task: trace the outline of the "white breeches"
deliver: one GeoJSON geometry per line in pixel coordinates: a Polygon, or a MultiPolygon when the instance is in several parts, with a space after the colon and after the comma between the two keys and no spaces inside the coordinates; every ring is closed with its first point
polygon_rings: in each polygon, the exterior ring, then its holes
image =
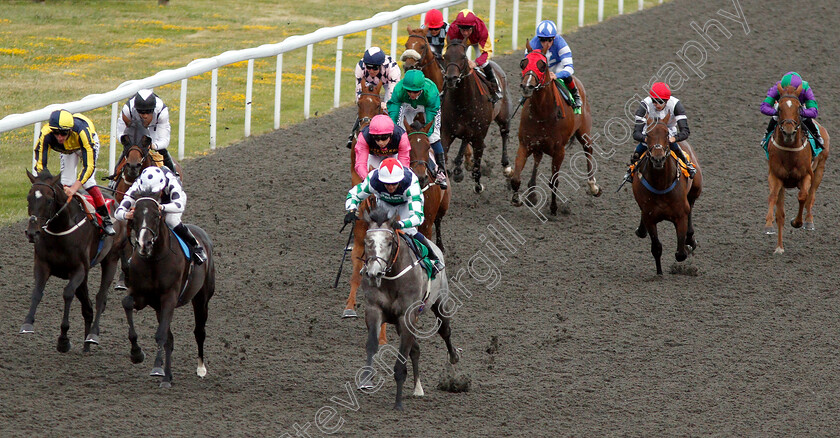
{"type": "Polygon", "coordinates": [[[181,219],[182,213],[165,213],[165,217],[164,219],[166,223],[169,227],[174,228],[180,224],[181,224],[181,219]]]}
{"type": "MultiPolygon", "coordinates": [[[[79,165],[84,150],[80,149],[68,154],[60,154],[61,180],[62,185],[69,186],[73,185],[80,178],[79,171],[80,173],[79,165]]],[[[94,163],[88,163],[94,167],[98,156],[99,146],[98,139],[94,136],[95,141],[93,142],[94,156],[94,163]]],[[[96,185],[95,173],[82,185],[86,189],[96,185]]]]}
{"type": "Polygon", "coordinates": [[[373,169],[378,169],[382,162],[383,161],[388,158],[398,159],[398,154],[379,156],[374,155],[369,153],[368,158],[368,171],[375,170],[373,169]]]}
{"type": "MultiPolygon", "coordinates": [[[[403,103],[401,107],[398,122],[399,126],[404,127],[404,119],[409,121],[409,125],[412,122],[417,114],[425,114],[425,107],[419,104],[417,108],[413,108],[410,104],[403,103]]],[[[439,110],[435,117],[433,131],[429,138],[429,143],[434,143],[440,140],[440,135],[441,113],[439,110]]],[[[428,119],[425,123],[429,123],[428,119]]]]}

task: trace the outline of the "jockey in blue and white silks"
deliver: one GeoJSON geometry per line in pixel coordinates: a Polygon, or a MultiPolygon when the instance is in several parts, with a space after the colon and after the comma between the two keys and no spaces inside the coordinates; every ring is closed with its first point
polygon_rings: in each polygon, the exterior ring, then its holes
{"type": "Polygon", "coordinates": [[[544,20],[537,25],[536,36],[530,40],[529,44],[532,50],[540,50],[546,56],[549,70],[553,79],[557,79],[562,80],[571,93],[574,100],[575,108],[580,108],[581,104],[579,93],[574,84],[573,78],[574,72],[572,53],[566,41],[558,34],[556,26],[552,20],[544,20]]]}

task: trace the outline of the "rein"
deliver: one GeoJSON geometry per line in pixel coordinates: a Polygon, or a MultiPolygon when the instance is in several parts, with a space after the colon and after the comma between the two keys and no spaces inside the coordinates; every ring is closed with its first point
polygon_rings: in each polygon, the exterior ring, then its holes
{"type": "MultiPolygon", "coordinates": [[[[778,149],[783,151],[796,152],[803,150],[807,146],[808,142],[807,136],[802,136],[804,137],[802,145],[798,147],[788,147],[780,145],[776,140],[776,132],[783,136],[782,127],[787,123],[794,124],[796,134],[800,132],[802,124],[801,117],[799,117],[798,120],[790,119],[779,120],[773,136],[771,136],[771,144],[778,149]]],[[[799,96],[792,94],[785,94],[780,96],[779,101],[779,107],[781,107],[781,101],[784,99],[794,99],[797,103],[797,114],[801,105],[799,100],[799,96]]]]}
{"type": "MultiPolygon", "coordinates": [[[[458,46],[464,47],[464,54],[462,59],[467,62],[467,67],[465,68],[462,67],[463,62],[461,63],[451,62],[447,63],[444,69],[444,77],[446,72],[451,65],[457,68],[459,73],[455,81],[456,86],[460,81],[474,72],[469,67],[469,60],[467,57],[466,52],[467,46],[460,42],[450,44],[449,47],[458,46]]],[[[444,80],[444,89],[451,88],[446,86],[446,80],[444,80]]]]}
{"type": "MultiPolygon", "coordinates": [[[[639,172],[640,181],[645,188],[652,193],[658,195],[663,195],[668,193],[675,189],[680,179],[680,167],[679,163],[675,163],[675,175],[674,179],[669,187],[663,190],[654,188],[650,182],[645,179],[642,171],[639,172]]],[[[655,125],[663,125],[667,130],[667,125],[660,120],[658,120],[646,128],[646,132],[649,132],[655,125]]],[[[672,155],[672,151],[668,150],[666,157],[666,160],[671,159],[676,160],[672,155]]],[[[647,167],[647,163],[651,161],[652,157],[649,152],[647,155],[647,160],[645,164],[645,168],[647,167]]],[[[650,145],[648,148],[648,153],[650,150],[650,145]]]]}
{"type": "MultiPolygon", "coordinates": [[[[58,217],[61,212],[69,205],[69,202],[65,202],[49,219],[47,219],[41,227],[46,233],[56,236],[62,236],[67,235],[75,231],[82,226],[87,219],[87,215],[84,215],[82,219],[72,227],[62,232],[53,232],[47,229],[51,221],[58,217]]],[[[57,197],[57,192],[53,186],[53,185],[41,182],[35,182],[32,186],[39,185],[46,186],[52,190],[54,201],[57,197]]],[[[44,219],[43,217],[33,216],[40,219],[44,219]]]]}
{"type": "MultiPolygon", "coordinates": [[[[397,259],[401,247],[399,239],[394,231],[389,229],[383,228],[378,228],[374,229],[367,229],[366,234],[373,232],[387,232],[391,234],[392,239],[396,244],[397,248],[391,261],[390,262],[378,256],[373,257],[374,260],[382,260],[386,265],[385,270],[386,274],[389,270],[390,271],[397,259]]],[[[366,264],[371,258],[366,256],[363,260],[366,264]]],[[[398,278],[403,274],[401,274],[394,278],[398,278]]]]}

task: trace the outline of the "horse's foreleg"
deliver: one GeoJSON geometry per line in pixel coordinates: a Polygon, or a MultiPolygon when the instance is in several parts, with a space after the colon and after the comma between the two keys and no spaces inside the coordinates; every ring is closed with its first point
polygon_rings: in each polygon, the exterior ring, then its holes
{"type": "MultiPolygon", "coordinates": [[[[379,348],[378,340],[380,328],[382,324],[382,314],[381,309],[371,306],[366,306],[365,315],[365,320],[368,331],[368,337],[366,345],[366,366],[357,378],[357,382],[359,389],[363,390],[374,389],[373,378],[374,368],[372,367],[373,359],[379,348]]],[[[381,387],[382,379],[380,379],[379,387],[381,387]]]]}
{"type": "Polygon", "coordinates": [[[441,224],[442,218],[439,214],[434,222],[435,226],[435,232],[436,236],[435,241],[436,244],[440,249],[442,253],[445,251],[441,236],[441,224]]]}
{"type": "Polygon", "coordinates": [[[795,228],[799,228],[802,227],[803,221],[803,211],[806,204],[808,200],[810,192],[812,179],[810,175],[806,175],[800,182],[799,187],[799,192],[797,197],[799,204],[798,212],[796,217],[791,221],[791,225],[795,228]]]}
{"type": "Polygon", "coordinates": [[[645,220],[645,225],[651,240],[651,252],[655,260],[657,275],[661,275],[663,274],[661,266],[662,245],[658,237],[658,233],[656,223],[649,220],[645,220]]]}
{"type": "Polygon", "coordinates": [[[138,337],[134,325],[133,317],[135,302],[134,297],[127,295],[122,301],[129,327],[129,338],[131,345],[131,351],[130,356],[132,363],[137,364],[143,362],[145,355],[137,342],[138,337]]]}
{"type": "Polygon", "coordinates": [[[415,340],[410,351],[410,356],[412,363],[412,368],[414,380],[414,396],[425,396],[420,379],[419,362],[420,352],[419,345],[415,338],[415,340]]]}
{"type": "Polygon", "coordinates": [[[647,230],[644,221],[644,215],[642,214],[639,225],[635,231],[635,235],[640,238],[646,238],[648,234],[647,235],[647,230]]]}
{"type": "Polygon", "coordinates": [[[206,376],[207,372],[204,361],[204,343],[206,336],[205,328],[208,315],[208,304],[206,299],[204,290],[202,290],[192,299],[195,323],[194,334],[197,346],[198,356],[198,362],[196,372],[198,376],[202,378],[206,376]]]}
{"type": "Polygon", "coordinates": [[[164,377],[161,381],[161,387],[167,387],[171,386],[171,370],[168,374],[164,366],[164,354],[170,331],[170,326],[177,300],[178,293],[178,289],[173,289],[165,291],[161,298],[160,306],[156,312],[159,325],[155,335],[155,339],[157,347],[157,352],[154,365],[150,375],[164,377]]]}
{"type": "Polygon", "coordinates": [[[28,313],[21,328],[20,333],[24,334],[29,333],[34,333],[34,325],[36,309],[42,299],[45,286],[50,276],[49,270],[46,263],[40,262],[36,260],[34,267],[34,283],[32,291],[30,308],[28,313]]]}
{"type": "Polygon", "coordinates": [[[413,346],[416,342],[415,336],[406,324],[405,318],[413,318],[416,326],[416,315],[406,315],[398,319],[400,338],[400,343],[399,354],[395,362],[394,371],[394,376],[397,386],[396,399],[394,407],[395,410],[403,410],[402,400],[404,384],[407,376],[407,366],[406,362],[411,352],[413,346]]]}
{"type": "Polygon", "coordinates": [[[480,183],[481,175],[481,161],[483,154],[485,146],[482,139],[476,139],[473,143],[472,141],[474,155],[473,157],[474,161],[472,173],[475,183],[474,189],[476,193],[480,193],[484,190],[484,186],[480,183]]]}
{"type": "Polygon", "coordinates": [[[170,388],[172,384],[173,375],[171,369],[171,358],[174,347],[174,338],[170,328],[170,330],[168,330],[167,339],[164,345],[165,355],[164,376],[160,384],[160,387],[165,388],[170,388]]]}
{"type": "MultiPolygon", "coordinates": [[[[357,315],[355,311],[357,291],[361,283],[361,276],[360,272],[363,265],[362,259],[364,248],[364,233],[357,233],[354,227],[354,239],[353,248],[350,255],[351,258],[352,268],[350,283],[350,292],[346,302],[342,317],[356,317],[357,315]]],[[[362,226],[357,219],[356,227],[362,226]]]]}
{"type": "MultiPolygon", "coordinates": [[[[81,283],[87,281],[87,275],[83,268],[79,268],[70,275],[69,281],[63,292],[64,304],[64,311],[61,326],[61,332],[57,344],[57,351],[64,353],[71,349],[72,344],[68,338],[67,333],[69,329],[69,314],[72,301],[81,283]]],[[[89,301],[87,306],[90,306],[89,301]]]]}
{"type": "Polygon", "coordinates": [[[85,342],[87,348],[89,344],[99,345],[99,339],[100,327],[99,329],[100,318],[106,307],[108,290],[115,276],[119,259],[108,256],[101,264],[102,270],[102,275],[99,290],[96,296],[96,310],[91,331],[86,337],[85,342]]]}
{"type": "Polygon", "coordinates": [[[773,172],[768,172],[768,179],[769,190],[768,203],[768,210],[766,216],[764,231],[765,234],[774,234],[775,232],[773,228],[774,209],[777,203],[780,190],[782,190],[782,182],[771,173],[773,172]]]}
{"type": "Polygon", "coordinates": [[[528,184],[528,199],[531,206],[535,206],[538,205],[537,194],[533,189],[536,185],[536,181],[538,170],[543,154],[542,152],[536,151],[533,155],[534,162],[533,165],[531,177],[528,184]]]}
{"type": "Polygon", "coordinates": [[[511,201],[513,205],[518,207],[523,205],[518,193],[521,183],[521,174],[527,161],[527,159],[530,153],[526,147],[520,142],[514,166],[514,170],[510,176],[510,186],[513,192],[513,196],[511,201]]]}
{"type": "Polygon", "coordinates": [[[785,217],[784,208],[784,200],[785,194],[784,187],[780,186],[778,190],[778,194],[776,204],[776,210],[775,215],[777,230],[777,246],[773,254],[780,254],[784,253],[783,240],[783,233],[785,217]]]}
{"type": "Polygon", "coordinates": [[[593,148],[590,142],[590,138],[588,131],[584,133],[580,129],[575,136],[582,145],[587,162],[587,175],[588,193],[593,196],[597,197],[602,194],[602,189],[596,184],[595,172],[597,168],[597,164],[592,155],[593,148]]]}
{"type": "Polygon", "coordinates": [[[682,262],[687,258],[686,243],[686,237],[688,229],[688,220],[686,216],[677,219],[674,223],[675,228],[677,237],[677,251],[675,254],[675,258],[678,262],[682,262]]]}
{"type": "MultiPolygon", "coordinates": [[[[86,280],[80,284],[75,293],[76,298],[81,302],[81,311],[83,316],[85,329],[84,331],[86,340],[87,340],[90,333],[92,322],[93,324],[94,313],[92,305],[90,300],[88,287],[86,280]]],[[[83,352],[90,352],[90,345],[87,341],[84,341],[83,352]]]]}

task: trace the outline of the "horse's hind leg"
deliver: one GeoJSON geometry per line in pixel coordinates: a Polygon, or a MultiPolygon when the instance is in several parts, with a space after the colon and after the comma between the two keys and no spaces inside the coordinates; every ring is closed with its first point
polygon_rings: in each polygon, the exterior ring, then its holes
{"type": "Polygon", "coordinates": [[[94,317],[94,311],[89,296],[87,282],[83,282],[77,289],[75,295],[80,302],[82,315],[83,315],[85,331],[85,340],[83,350],[85,352],[90,352],[90,345],[87,341],[88,337],[91,332],[91,328],[94,317]]]}
{"type": "Polygon", "coordinates": [[[800,182],[799,187],[798,199],[799,205],[797,216],[791,221],[791,225],[795,228],[800,228],[803,224],[803,211],[809,197],[811,187],[812,179],[810,175],[806,175],[800,182]]]}
{"type": "Polygon", "coordinates": [[[588,191],[590,195],[597,197],[602,194],[602,189],[597,185],[594,173],[595,173],[596,164],[592,154],[593,148],[589,140],[590,140],[589,130],[591,129],[591,122],[589,122],[590,127],[585,129],[583,127],[576,132],[575,136],[582,145],[587,162],[587,177],[588,191]]]}
{"type": "Polygon", "coordinates": [[[784,208],[784,200],[785,194],[784,187],[780,187],[778,191],[778,196],[777,196],[775,217],[777,230],[777,246],[773,254],[780,254],[784,253],[783,240],[783,233],[785,217],[784,208]]]}
{"type": "Polygon", "coordinates": [[[483,139],[478,139],[472,143],[474,145],[473,149],[474,153],[474,164],[473,168],[472,173],[475,183],[474,189],[476,193],[480,193],[484,190],[484,186],[480,183],[481,175],[481,162],[485,146],[483,139]]]}
{"type": "Polygon", "coordinates": [[[69,351],[73,346],[67,335],[69,328],[69,314],[72,301],[78,289],[82,282],[86,282],[87,276],[83,269],[80,268],[71,274],[68,284],[64,289],[63,295],[65,306],[61,326],[61,332],[57,344],[57,350],[62,353],[69,351]]]}
{"type": "Polygon", "coordinates": [[[164,363],[164,352],[169,357],[169,351],[166,345],[169,341],[168,337],[171,336],[170,326],[177,299],[178,290],[168,290],[162,295],[160,306],[156,311],[158,321],[159,325],[155,335],[155,339],[157,347],[157,352],[153,368],[150,375],[163,377],[161,383],[161,387],[171,387],[171,371],[167,370],[169,365],[168,360],[164,363]]]}
{"type": "Polygon", "coordinates": [[[197,346],[198,354],[197,375],[202,378],[206,376],[207,372],[204,361],[204,343],[206,335],[205,327],[208,315],[208,305],[207,301],[204,297],[204,291],[202,290],[193,298],[192,302],[194,313],[195,323],[194,334],[197,346]]]}
{"type": "Polygon", "coordinates": [[[804,222],[804,229],[811,231],[815,230],[813,214],[813,208],[815,200],[816,191],[821,183],[824,173],[825,157],[818,157],[818,162],[814,171],[814,176],[810,188],[808,200],[806,203],[806,207],[807,211],[804,222]]]}
{"type": "Polygon", "coordinates": [[[496,119],[498,125],[500,130],[500,134],[502,141],[502,152],[501,163],[504,175],[508,178],[511,174],[512,170],[509,163],[507,148],[510,130],[509,111],[508,112],[509,106],[506,101],[503,102],[504,108],[499,114],[496,119]]]}
{"type": "Polygon", "coordinates": [[[101,316],[106,307],[108,290],[116,274],[118,259],[111,259],[110,257],[101,263],[102,270],[102,274],[99,291],[96,296],[96,310],[91,330],[85,339],[85,344],[86,351],[90,344],[99,345],[99,339],[100,329],[99,325],[101,316]]]}
{"type": "Polygon", "coordinates": [[[435,233],[436,237],[435,242],[436,244],[440,249],[442,253],[445,251],[441,236],[441,219],[440,214],[435,220],[434,222],[435,226],[435,233]]]}
{"type": "Polygon", "coordinates": [[[418,397],[425,396],[420,379],[419,363],[420,351],[418,342],[415,339],[414,343],[411,348],[410,357],[412,362],[412,366],[414,381],[414,390],[413,395],[418,397]]]}
{"type": "Polygon", "coordinates": [[[32,291],[30,308],[22,326],[20,332],[21,334],[34,333],[34,325],[36,309],[42,299],[45,286],[50,275],[49,270],[46,264],[36,259],[34,267],[34,283],[32,291]]]}
{"type": "Polygon", "coordinates": [[[450,337],[451,335],[450,318],[447,316],[442,314],[439,307],[441,301],[438,301],[431,306],[431,310],[441,323],[438,329],[438,333],[444,341],[449,355],[449,360],[452,365],[457,364],[459,360],[459,354],[457,349],[453,347],[450,337]]]}
{"type": "Polygon", "coordinates": [[[127,320],[129,327],[129,338],[131,345],[131,351],[130,356],[132,363],[137,364],[143,362],[145,355],[137,342],[138,337],[134,325],[133,317],[135,302],[134,297],[128,295],[123,298],[122,302],[126,315],[127,320]]]}
{"type": "Polygon", "coordinates": [[[779,200],[779,192],[783,189],[782,182],[771,173],[773,172],[769,172],[768,175],[769,192],[768,199],[768,210],[766,216],[764,231],[765,234],[775,234],[773,223],[774,210],[779,200]]]}
{"type": "Polygon", "coordinates": [[[689,212],[687,217],[687,221],[686,244],[690,249],[691,252],[696,249],[697,243],[694,236],[695,234],[692,217],[693,213],[693,208],[696,198],[689,198],[689,206],[690,204],[689,212]]]}

